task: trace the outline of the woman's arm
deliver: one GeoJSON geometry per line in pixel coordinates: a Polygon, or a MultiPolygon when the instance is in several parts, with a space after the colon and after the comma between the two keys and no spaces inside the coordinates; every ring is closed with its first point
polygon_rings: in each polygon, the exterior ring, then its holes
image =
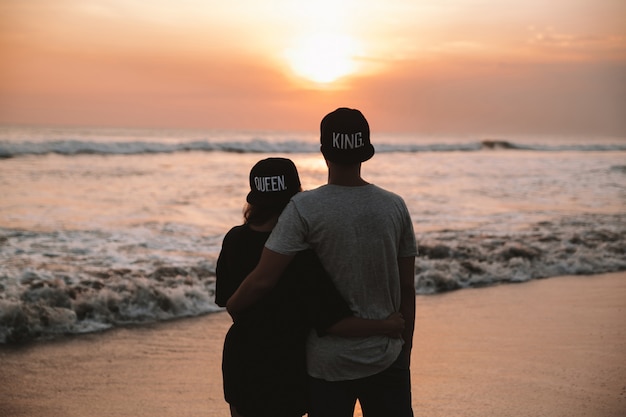
{"type": "Polygon", "coordinates": [[[401,313],[394,313],[385,319],[378,320],[374,319],[365,319],[352,316],[344,318],[327,328],[326,333],[344,337],[362,337],[383,335],[394,338],[401,338],[404,330],[404,320],[401,313]]]}

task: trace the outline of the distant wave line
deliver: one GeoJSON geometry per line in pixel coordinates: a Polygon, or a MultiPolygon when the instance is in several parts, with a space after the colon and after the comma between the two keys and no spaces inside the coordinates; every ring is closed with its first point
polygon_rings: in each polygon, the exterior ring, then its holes
{"type": "MultiPolygon", "coordinates": [[[[209,152],[250,153],[312,153],[319,152],[319,145],[315,143],[296,141],[273,142],[259,139],[248,141],[231,141],[225,142],[195,141],[176,143],[163,143],[146,141],[116,142],[100,142],[73,140],[63,140],[44,142],[0,142],[0,158],[9,158],[30,155],[58,154],[68,156],[89,154],[110,155],[133,155],[163,153],[173,153],[197,151],[209,152]]],[[[551,152],[568,151],[591,152],[614,151],[626,151],[626,144],[565,144],[553,145],[521,144],[505,140],[486,139],[481,141],[461,143],[401,144],[376,144],[376,152],[383,153],[399,152],[404,153],[450,152],[469,152],[485,150],[513,150],[551,152]]]]}

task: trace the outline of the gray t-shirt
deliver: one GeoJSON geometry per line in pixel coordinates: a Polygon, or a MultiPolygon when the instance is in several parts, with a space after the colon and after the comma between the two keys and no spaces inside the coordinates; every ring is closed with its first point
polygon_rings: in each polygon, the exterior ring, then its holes
{"type": "MultiPolygon", "coordinates": [[[[335,285],[357,317],[373,319],[383,319],[400,309],[400,284],[397,258],[415,256],[417,252],[415,237],[409,213],[401,197],[374,185],[370,184],[365,186],[353,187],[326,185],[311,191],[302,192],[294,196],[281,215],[265,247],[281,254],[292,254],[310,248],[315,251],[332,278],[335,285]]],[[[372,375],[384,370],[394,362],[402,347],[402,340],[381,336],[361,338],[346,338],[329,335],[320,337],[312,333],[307,341],[307,362],[309,374],[314,377],[332,381],[356,379],[372,375]]]]}

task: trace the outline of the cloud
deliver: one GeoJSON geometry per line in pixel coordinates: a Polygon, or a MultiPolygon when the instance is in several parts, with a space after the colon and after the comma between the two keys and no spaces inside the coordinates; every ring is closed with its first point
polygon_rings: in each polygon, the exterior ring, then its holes
{"type": "Polygon", "coordinates": [[[381,128],[422,132],[441,132],[475,134],[594,134],[626,137],[626,121],[622,116],[626,103],[626,63],[580,62],[512,62],[506,63],[464,60],[442,63],[406,62],[386,78],[364,80],[355,87],[360,101],[373,108],[369,112],[380,115],[381,128]]]}
{"type": "Polygon", "coordinates": [[[598,58],[626,60],[626,36],[618,35],[578,34],[564,33],[558,31],[551,27],[543,28],[536,28],[532,26],[528,28],[528,34],[527,43],[548,53],[575,54],[579,57],[591,59],[598,58]]]}

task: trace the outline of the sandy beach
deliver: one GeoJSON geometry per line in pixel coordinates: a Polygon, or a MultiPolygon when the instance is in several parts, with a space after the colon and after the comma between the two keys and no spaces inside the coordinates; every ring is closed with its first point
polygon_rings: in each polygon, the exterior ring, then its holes
{"type": "MultiPolygon", "coordinates": [[[[418,297],[416,328],[412,361],[413,403],[416,416],[516,417],[558,416],[569,417],[618,417],[626,414],[626,272],[589,276],[571,276],[418,297]]],[[[231,320],[225,312],[195,318],[139,327],[126,328],[16,347],[0,348],[0,415],[9,417],[28,416],[64,417],[129,416],[200,416],[225,417],[229,415],[222,397],[220,364],[223,339],[231,320]]]]}

